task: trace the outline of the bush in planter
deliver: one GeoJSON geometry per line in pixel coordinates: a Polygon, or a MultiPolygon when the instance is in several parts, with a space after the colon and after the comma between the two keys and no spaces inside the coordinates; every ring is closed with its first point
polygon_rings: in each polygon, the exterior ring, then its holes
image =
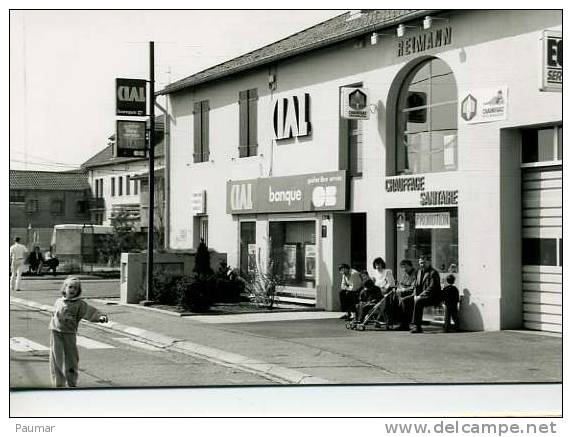
{"type": "Polygon", "coordinates": [[[182,277],[182,275],[177,275],[162,272],[154,274],[151,288],[151,292],[149,296],[150,300],[166,305],[174,305],[178,304],[178,294],[176,288],[176,284],[182,277]]]}
{"type": "Polygon", "coordinates": [[[223,261],[221,261],[219,268],[214,277],[213,302],[238,302],[242,300],[241,296],[245,289],[245,283],[234,270],[223,261]]]}
{"type": "Polygon", "coordinates": [[[183,277],[178,280],[174,287],[178,300],[178,304],[185,309],[195,312],[204,312],[208,310],[212,304],[211,294],[212,296],[213,280],[206,278],[200,278],[198,274],[193,277],[183,277]]]}

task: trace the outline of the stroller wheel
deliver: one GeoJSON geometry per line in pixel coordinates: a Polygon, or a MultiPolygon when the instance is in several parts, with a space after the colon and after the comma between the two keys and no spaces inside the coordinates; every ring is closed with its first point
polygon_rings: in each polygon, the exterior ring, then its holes
{"type": "Polygon", "coordinates": [[[358,324],[356,327],[357,330],[360,331],[364,331],[365,329],[365,325],[363,324],[358,324]]]}
{"type": "Polygon", "coordinates": [[[345,326],[347,330],[348,329],[352,329],[352,323],[350,322],[346,322],[345,326]]]}

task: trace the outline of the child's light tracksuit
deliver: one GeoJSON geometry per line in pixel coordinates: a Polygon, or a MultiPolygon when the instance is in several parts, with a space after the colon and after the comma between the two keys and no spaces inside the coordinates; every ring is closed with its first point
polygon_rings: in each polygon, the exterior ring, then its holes
{"type": "Polygon", "coordinates": [[[79,356],[76,343],[76,335],[79,323],[82,318],[96,323],[103,314],[80,298],[67,298],[63,297],[56,300],[54,305],[55,309],[49,325],[50,333],[50,370],[53,386],[58,387],[65,387],[66,383],[70,387],[74,387],[77,385],[78,375],[79,356]]]}

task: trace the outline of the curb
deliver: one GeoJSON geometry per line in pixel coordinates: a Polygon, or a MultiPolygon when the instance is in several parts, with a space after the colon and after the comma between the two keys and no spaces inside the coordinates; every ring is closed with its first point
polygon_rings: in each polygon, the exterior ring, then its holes
{"type": "MultiPolygon", "coordinates": [[[[144,340],[152,345],[197,357],[219,364],[256,374],[277,383],[301,385],[312,384],[331,384],[330,381],[284,367],[263,362],[238,354],[176,338],[139,328],[133,327],[112,321],[105,323],[93,323],[83,320],[80,322],[98,329],[115,332],[121,332],[144,340]]],[[[49,312],[53,312],[53,306],[41,304],[36,302],[10,296],[10,302],[49,312]]]]}

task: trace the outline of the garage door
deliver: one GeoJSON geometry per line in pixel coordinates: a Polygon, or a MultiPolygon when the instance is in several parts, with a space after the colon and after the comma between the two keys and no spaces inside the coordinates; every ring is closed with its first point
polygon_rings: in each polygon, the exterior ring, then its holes
{"type": "Polygon", "coordinates": [[[523,169],[522,176],[522,239],[523,324],[525,328],[562,333],[562,166],[555,166],[523,169]]]}

